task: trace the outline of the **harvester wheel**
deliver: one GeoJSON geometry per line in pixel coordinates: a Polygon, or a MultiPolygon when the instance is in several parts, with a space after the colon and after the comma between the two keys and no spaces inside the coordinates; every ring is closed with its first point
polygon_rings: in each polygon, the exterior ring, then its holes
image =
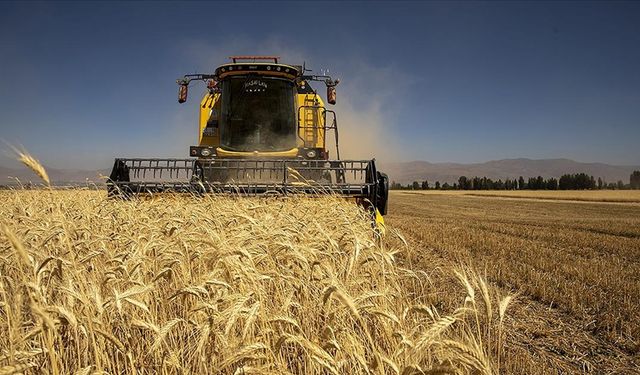
{"type": "Polygon", "coordinates": [[[127,198],[131,195],[131,191],[128,184],[122,184],[122,182],[130,182],[129,168],[126,163],[121,160],[116,160],[113,167],[112,171],[107,181],[107,185],[108,197],[127,198]]]}
{"type": "Polygon", "coordinates": [[[388,201],[389,187],[388,178],[387,174],[377,171],[377,190],[375,206],[381,215],[385,215],[387,212],[388,201]]]}

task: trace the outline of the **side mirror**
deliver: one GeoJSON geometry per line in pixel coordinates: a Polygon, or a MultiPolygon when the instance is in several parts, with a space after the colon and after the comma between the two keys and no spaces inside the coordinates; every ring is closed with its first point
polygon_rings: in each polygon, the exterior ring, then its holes
{"type": "Polygon", "coordinates": [[[337,97],[336,90],[335,86],[327,86],[327,100],[329,104],[335,105],[337,97]]]}
{"type": "Polygon", "coordinates": [[[188,91],[188,84],[182,83],[179,86],[178,101],[179,103],[183,103],[187,101],[188,91]]]}

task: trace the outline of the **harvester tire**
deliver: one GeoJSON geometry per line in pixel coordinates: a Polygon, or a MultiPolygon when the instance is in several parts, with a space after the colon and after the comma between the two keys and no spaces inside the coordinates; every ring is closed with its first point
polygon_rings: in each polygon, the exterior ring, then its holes
{"type": "Polygon", "coordinates": [[[386,215],[387,211],[388,202],[389,186],[388,178],[387,174],[377,171],[377,190],[375,206],[377,208],[381,215],[386,215]]]}

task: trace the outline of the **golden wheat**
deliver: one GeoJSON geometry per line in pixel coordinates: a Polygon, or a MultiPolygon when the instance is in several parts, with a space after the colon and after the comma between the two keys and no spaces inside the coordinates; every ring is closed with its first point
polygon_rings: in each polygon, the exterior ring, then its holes
{"type": "MultiPolygon", "coordinates": [[[[498,325],[499,319],[475,319],[474,314],[487,315],[489,310],[464,309],[441,317],[425,298],[435,288],[417,271],[399,265],[396,259],[412,249],[399,240],[399,248],[390,248],[372,228],[367,212],[339,198],[303,199],[208,197],[197,199],[169,195],[146,200],[119,201],[106,199],[104,192],[78,191],[53,192],[45,197],[38,191],[0,192],[5,203],[0,209],[2,232],[0,239],[0,367],[28,371],[30,365],[51,373],[80,373],[100,371],[111,373],[172,373],[179,370],[194,373],[365,373],[376,372],[407,373],[419,368],[425,371],[448,365],[455,371],[469,371],[469,363],[481,363],[485,372],[486,362],[466,359],[470,350],[449,349],[444,340],[459,340],[477,332],[475,324],[498,325]],[[27,358],[15,354],[36,349],[41,352],[27,358]],[[466,356],[457,364],[455,355],[466,356]]],[[[461,273],[471,289],[474,276],[461,273]]],[[[506,306],[503,302],[498,315],[501,321],[506,306]]]]}
{"type": "Polygon", "coordinates": [[[16,152],[18,156],[18,160],[31,170],[49,186],[50,186],[50,180],[45,168],[41,165],[39,161],[25,151],[21,151],[14,148],[14,152],[16,152]]]}
{"type": "MultiPolygon", "coordinates": [[[[335,196],[317,199],[287,198],[188,197],[168,195],[125,201],[108,199],[103,191],[19,191],[0,192],[0,295],[0,373],[39,371],[54,374],[121,373],[277,374],[416,373],[493,373],[499,370],[490,336],[502,323],[508,300],[497,301],[498,315],[491,312],[496,293],[469,269],[457,272],[467,293],[458,308],[439,314],[431,297],[438,288],[428,280],[429,270],[413,269],[403,260],[406,254],[416,252],[401,235],[391,231],[392,240],[379,238],[366,211],[335,196]],[[479,288],[483,300],[475,302],[475,288],[479,288]]],[[[46,181],[46,172],[33,158],[30,167],[46,181]]]]}

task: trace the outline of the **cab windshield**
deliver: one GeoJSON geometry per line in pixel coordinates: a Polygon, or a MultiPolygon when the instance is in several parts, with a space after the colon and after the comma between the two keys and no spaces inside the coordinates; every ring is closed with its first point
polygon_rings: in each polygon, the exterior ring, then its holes
{"type": "Polygon", "coordinates": [[[293,82],[281,79],[256,76],[236,77],[227,79],[222,82],[222,113],[220,124],[221,145],[226,149],[237,151],[281,151],[296,147],[296,128],[294,96],[294,86],[293,82]]]}

